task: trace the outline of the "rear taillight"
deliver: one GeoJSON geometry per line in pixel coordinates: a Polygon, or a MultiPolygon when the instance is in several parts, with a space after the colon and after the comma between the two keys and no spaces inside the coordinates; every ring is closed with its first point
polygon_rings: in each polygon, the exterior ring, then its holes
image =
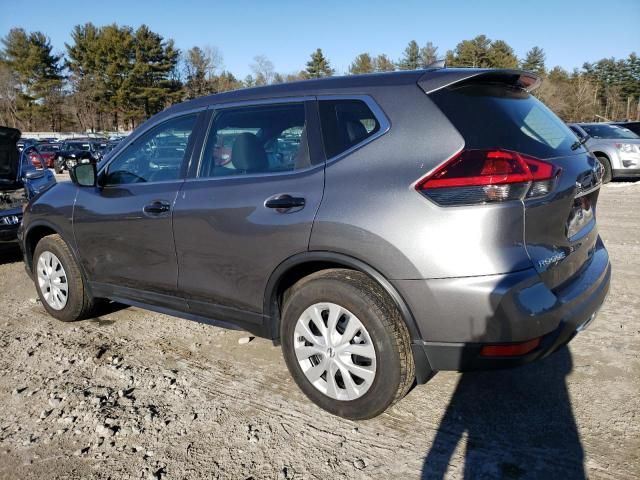
{"type": "Polygon", "coordinates": [[[440,167],[417,183],[416,188],[440,205],[462,205],[499,202],[544,196],[552,190],[560,169],[552,164],[517,152],[498,149],[492,150],[463,150],[440,167]]]}

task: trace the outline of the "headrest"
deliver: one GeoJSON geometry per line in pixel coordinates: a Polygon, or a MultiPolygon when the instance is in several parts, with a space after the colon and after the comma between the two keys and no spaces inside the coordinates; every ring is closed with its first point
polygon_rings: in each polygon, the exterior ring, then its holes
{"type": "Polygon", "coordinates": [[[251,172],[260,172],[268,170],[268,160],[265,150],[256,136],[251,133],[246,132],[238,135],[235,140],[232,148],[231,157],[231,162],[236,169],[251,172]]]}

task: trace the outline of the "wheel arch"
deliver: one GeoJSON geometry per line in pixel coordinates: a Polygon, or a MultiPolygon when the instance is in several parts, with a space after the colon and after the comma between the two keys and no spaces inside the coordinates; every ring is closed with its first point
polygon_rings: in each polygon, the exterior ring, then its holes
{"type": "Polygon", "coordinates": [[[89,285],[86,281],[87,277],[74,245],[63,233],[62,230],[52,223],[45,220],[39,220],[29,225],[28,229],[24,233],[23,247],[26,266],[29,272],[33,272],[33,255],[38,242],[47,236],[58,234],[68,246],[72,256],[76,262],[85,281],[86,287],[90,294],[89,285]]]}
{"type": "Polygon", "coordinates": [[[411,340],[421,340],[420,332],[416,322],[407,304],[399,292],[385,277],[382,273],[370,265],[356,258],[344,254],[327,251],[310,251],[294,255],[283,262],[274,270],[269,279],[265,290],[263,311],[269,324],[267,328],[274,343],[279,343],[280,325],[280,313],[283,297],[287,289],[302,278],[318,271],[331,268],[346,268],[362,272],[378,283],[392,299],[398,308],[410,334],[411,340]]]}

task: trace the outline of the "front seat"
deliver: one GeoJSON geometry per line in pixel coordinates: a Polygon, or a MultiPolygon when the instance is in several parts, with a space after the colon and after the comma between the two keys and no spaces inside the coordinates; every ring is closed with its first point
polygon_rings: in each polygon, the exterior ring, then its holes
{"type": "Polygon", "coordinates": [[[232,148],[231,157],[231,162],[236,169],[249,173],[266,172],[269,166],[267,155],[265,150],[256,136],[251,133],[246,132],[238,135],[235,140],[232,148]]]}

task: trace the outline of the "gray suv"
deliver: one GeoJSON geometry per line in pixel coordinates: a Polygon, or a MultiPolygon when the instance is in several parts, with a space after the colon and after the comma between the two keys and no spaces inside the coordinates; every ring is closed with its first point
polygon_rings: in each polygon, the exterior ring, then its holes
{"type": "Polygon", "coordinates": [[[595,214],[602,174],[597,161],[555,115],[529,93],[540,81],[521,70],[432,69],[307,81],[223,93],[176,105],[150,119],[119,145],[104,163],[74,166],[70,177],[28,204],[20,233],[26,266],[47,312],[64,322],[89,317],[96,302],[105,299],[219,325],[235,325],[280,344],[291,375],[310,400],[334,414],[353,419],[375,417],[439,370],[491,369],[523,364],[546,356],[568,342],[593,319],[608,293],[610,274],[609,256],[598,234],[595,214]]]}

